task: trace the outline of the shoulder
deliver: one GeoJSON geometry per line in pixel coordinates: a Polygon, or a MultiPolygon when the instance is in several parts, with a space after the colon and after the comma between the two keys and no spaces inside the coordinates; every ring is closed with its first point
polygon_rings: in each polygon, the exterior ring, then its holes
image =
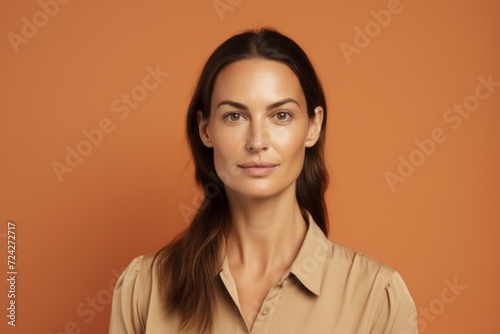
{"type": "Polygon", "coordinates": [[[390,289],[392,285],[396,286],[400,286],[404,285],[403,280],[398,272],[391,267],[380,261],[368,255],[353,249],[328,240],[329,251],[328,252],[326,269],[327,273],[337,284],[341,284],[347,287],[351,287],[355,289],[359,292],[364,290],[368,293],[377,290],[381,292],[386,289],[390,289]]]}
{"type": "Polygon", "coordinates": [[[403,279],[397,271],[380,261],[360,252],[328,240],[329,252],[326,279],[339,287],[345,299],[358,305],[369,305],[370,312],[369,316],[373,333],[385,333],[391,327],[390,333],[416,333],[416,322],[417,316],[415,304],[403,279]]]}
{"type": "Polygon", "coordinates": [[[363,253],[328,239],[316,223],[311,224],[303,246],[304,253],[298,255],[303,267],[307,267],[308,262],[314,262],[309,259],[314,259],[317,264],[324,264],[320,267],[324,268],[323,276],[329,281],[339,284],[343,284],[351,286],[360,286],[365,285],[370,288],[379,285],[384,288],[388,283],[402,281],[401,276],[393,268],[374,258],[363,253]]]}
{"type": "Polygon", "coordinates": [[[130,332],[139,333],[143,332],[148,313],[148,309],[155,273],[154,262],[155,254],[149,254],[136,257],[127,266],[119,278],[116,284],[113,296],[110,326],[110,333],[128,333],[130,332]]]}
{"type": "Polygon", "coordinates": [[[328,240],[329,252],[330,257],[329,258],[330,264],[334,265],[336,270],[346,274],[356,274],[356,276],[367,276],[371,278],[388,279],[395,273],[394,269],[382,262],[366,254],[343,245],[328,240]]]}
{"type": "Polygon", "coordinates": [[[417,315],[414,302],[400,274],[394,269],[380,261],[359,251],[329,240],[317,225],[311,224],[309,233],[306,237],[307,241],[303,246],[304,253],[300,254],[301,270],[295,271],[297,277],[312,291],[321,296],[320,300],[331,306],[332,297],[336,301],[332,307],[338,306],[337,314],[344,314],[360,326],[366,326],[367,332],[392,334],[397,333],[416,333],[416,323],[417,315]]]}
{"type": "Polygon", "coordinates": [[[132,285],[141,284],[142,288],[152,285],[153,274],[154,270],[153,263],[155,256],[155,254],[144,255],[138,256],[130,262],[122,273],[116,284],[115,290],[126,290],[132,285]]]}
{"type": "Polygon", "coordinates": [[[328,239],[316,223],[310,223],[310,227],[303,245],[304,256],[306,255],[305,259],[299,259],[303,262],[312,256],[318,263],[324,262],[324,269],[327,275],[330,273],[334,275],[336,281],[343,280],[366,282],[376,280],[388,281],[394,275],[395,270],[381,262],[363,253],[328,239]]]}

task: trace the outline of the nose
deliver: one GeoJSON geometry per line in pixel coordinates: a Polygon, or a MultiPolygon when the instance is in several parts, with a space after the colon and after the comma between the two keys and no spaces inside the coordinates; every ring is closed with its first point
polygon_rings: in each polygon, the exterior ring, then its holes
{"type": "Polygon", "coordinates": [[[269,137],[268,130],[263,122],[255,121],[249,124],[247,140],[246,145],[246,149],[251,152],[259,152],[263,150],[267,150],[269,146],[269,137]]]}

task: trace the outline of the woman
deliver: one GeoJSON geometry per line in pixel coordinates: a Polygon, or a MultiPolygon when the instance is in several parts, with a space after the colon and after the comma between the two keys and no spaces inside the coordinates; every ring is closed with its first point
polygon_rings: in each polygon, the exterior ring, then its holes
{"type": "Polygon", "coordinates": [[[155,255],[142,256],[133,260],[117,283],[113,299],[110,333],[341,333],[416,333],[416,311],[411,296],[398,273],[378,261],[327,240],[328,221],[324,195],[327,185],[327,176],[323,156],[326,122],[326,103],[320,83],[312,66],[303,50],[289,38],[269,28],[233,36],[218,47],[205,64],[188,110],[187,133],[196,169],[196,180],[204,190],[205,199],[187,230],[155,255]]]}

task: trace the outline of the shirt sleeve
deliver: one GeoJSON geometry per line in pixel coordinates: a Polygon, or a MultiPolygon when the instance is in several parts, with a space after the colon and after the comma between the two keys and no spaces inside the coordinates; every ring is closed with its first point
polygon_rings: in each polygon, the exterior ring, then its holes
{"type": "Polygon", "coordinates": [[[143,260],[144,256],[139,256],[130,263],[121,275],[118,280],[115,287],[113,296],[110,323],[109,334],[141,334],[145,332],[145,320],[147,316],[147,298],[150,293],[151,288],[148,282],[149,270],[144,266],[146,265],[143,260]]]}
{"type": "Polygon", "coordinates": [[[402,278],[398,272],[394,272],[386,284],[378,306],[374,321],[374,326],[369,334],[417,334],[417,314],[415,304],[402,278]]]}

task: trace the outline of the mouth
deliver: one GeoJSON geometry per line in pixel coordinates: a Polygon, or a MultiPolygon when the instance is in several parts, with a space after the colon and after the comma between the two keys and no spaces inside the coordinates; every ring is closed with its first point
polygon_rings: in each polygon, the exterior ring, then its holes
{"type": "Polygon", "coordinates": [[[247,163],[239,164],[238,167],[239,167],[250,176],[256,176],[256,177],[268,175],[270,173],[279,165],[277,164],[266,162],[249,162],[247,163]]]}

